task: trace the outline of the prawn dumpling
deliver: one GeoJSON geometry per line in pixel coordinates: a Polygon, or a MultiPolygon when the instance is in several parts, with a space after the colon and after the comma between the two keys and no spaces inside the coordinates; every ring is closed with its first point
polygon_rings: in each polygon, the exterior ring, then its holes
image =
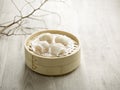
{"type": "Polygon", "coordinates": [[[46,41],[40,41],[38,45],[42,47],[42,53],[47,53],[49,49],[49,43],[46,41]]]}
{"type": "Polygon", "coordinates": [[[49,49],[49,43],[46,41],[40,41],[36,40],[31,43],[31,44],[33,52],[36,52],[34,53],[41,55],[39,54],[47,53],[49,49]]]}
{"type": "Polygon", "coordinates": [[[43,33],[45,34],[41,34],[39,38],[40,41],[47,41],[48,43],[52,43],[53,39],[53,38],[52,34],[48,33],[43,33]]]}
{"type": "Polygon", "coordinates": [[[51,45],[51,54],[57,56],[63,55],[64,54],[66,49],[65,49],[64,45],[63,45],[60,43],[55,43],[51,45]]]}
{"type": "Polygon", "coordinates": [[[33,49],[32,47],[34,53],[38,54],[39,55],[43,52],[43,48],[42,47],[38,45],[34,45],[33,49]]]}
{"type": "Polygon", "coordinates": [[[55,40],[56,43],[60,43],[64,45],[65,46],[67,46],[69,43],[70,39],[69,38],[65,36],[60,35],[56,37],[55,40]]]}

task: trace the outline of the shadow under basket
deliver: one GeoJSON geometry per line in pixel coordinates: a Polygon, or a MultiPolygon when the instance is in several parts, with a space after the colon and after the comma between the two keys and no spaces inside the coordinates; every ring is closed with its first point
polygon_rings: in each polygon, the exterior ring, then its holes
{"type": "Polygon", "coordinates": [[[80,62],[80,43],[78,38],[72,34],[64,31],[56,30],[42,30],[44,31],[39,31],[31,35],[26,39],[24,47],[25,47],[25,61],[27,66],[32,70],[38,73],[45,75],[53,76],[62,75],[72,72],[74,70],[79,66],[80,62]],[[73,40],[77,42],[78,46],[72,53],[65,56],[57,57],[48,57],[35,54],[33,51],[29,50],[29,46],[28,48],[30,41],[31,41],[36,37],[40,35],[41,34],[43,33],[59,34],[64,35],[65,35],[73,40]]]}

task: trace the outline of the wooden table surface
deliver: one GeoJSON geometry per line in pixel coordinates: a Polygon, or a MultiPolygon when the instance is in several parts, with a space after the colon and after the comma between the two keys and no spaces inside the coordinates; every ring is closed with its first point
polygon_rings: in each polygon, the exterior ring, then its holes
{"type": "MultiPolygon", "coordinates": [[[[32,71],[26,66],[25,67],[24,48],[24,41],[27,36],[28,35],[18,36],[8,36],[10,37],[4,36],[0,37],[0,90],[120,90],[120,0],[72,0],[72,7],[76,10],[76,14],[72,11],[67,15],[73,15],[68,18],[68,19],[72,20],[71,21],[68,26],[67,24],[63,22],[64,24],[60,26],[60,29],[65,27],[65,30],[69,30],[69,25],[71,26],[72,24],[72,29],[70,32],[76,33],[80,37],[81,45],[81,63],[79,68],[70,74],[58,77],[53,77],[43,76],[32,71]]],[[[7,18],[12,16],[11,11],[13,9],[11,5],[8,4],[10,4],[10,0],[0,0],[0,22],[4,21],[7,18]],[[10,6],[11,8],[8,7],[10,6]]],[[[50,28],[55,27],[53,29],[57,28],[57,26],[49,26],[48,24],[48,28],[50,28]]],[[[16,0],[16,2],[20,2],[20,0],[16,0]]],[[[64,11],[67,12],[67,11],[69,10],[64,11]]],[[[65,9],[60,9],[63,10],[65,9]]]]}

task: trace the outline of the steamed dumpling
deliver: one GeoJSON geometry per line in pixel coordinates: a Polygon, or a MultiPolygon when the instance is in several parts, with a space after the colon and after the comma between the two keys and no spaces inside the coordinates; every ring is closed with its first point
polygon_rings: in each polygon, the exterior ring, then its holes
{"type": "MultiPolygon", "coordinates": [[[[35,42],[35,41],[31,43],[32,45],[32,50],[37,54],[42,54],[48,52],[49,48],[49,43],[47,41],[43,41],[35,42]]],[[[37,41],[38,41],[38,40],[37,39],[37,41]]]]}
{"type": "Polygon", "coordinates": [[[39,46],[42,46],[43,51],[41,52],[45,53],[48,52],[49,48],[49,43],[46,41],[40,41],[39,44],[39,46]]]}
{"type": "Polygon", "coordinates": [[[43,52],[43,48],[39,45],[34,45],[32,49],[35,53],[39,55],[43,52]]]}
{"type": "Polygon", "coordinates": [[[54,43],[56,44],[52,44],[51,47],[51,54],[57,56],[63,55],[65,53],[65,49],[64,45],[63,45],[60,43],[54,43]]]}
{"type": "Polygon", "coordinates": [[[53,39],[53,38],[52,34],[48,33],[43,33],[45,34],[41,34],[39,38],[40,41],[47,41],[48,43],[52,43],[53,39]]]}
{"type": "Polygon", "coordinates": [[[60,35],[56,37],[55,40],[56,43],[60,43],[64,45],[65,46],[67,46],[68,45],[70,40],[69,39],[69,38],[65,36],[60,35]]]}

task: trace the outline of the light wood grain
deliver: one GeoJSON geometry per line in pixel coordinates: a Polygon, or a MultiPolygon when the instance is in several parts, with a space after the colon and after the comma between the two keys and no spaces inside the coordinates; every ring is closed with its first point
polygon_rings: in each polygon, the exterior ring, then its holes
{"type": "MultiPolygon", "coordinates": [[[[77,19],[78,19],[79,23],[76,22],[78,21],[74,21],[73,24],[71,32],[79,32],[79,36],[81,41],[82,55],[81,64],[79,68],[75,71],[70,74],[64,76],[58,77],[49,77],[40,75],[32,71],[28,68],[25,66],[24,53],[24,48],[23,46],[26,36],[17,36],[5,37],[5,36],[0,38],[0,90],[119,90],[120,88],[120,68],[119,70],[120,64],[120,0],[72,0],[73,6],[77,11],[78,15],[77,19]]],[[[5,20],[5,17],[7,17],[8,13],[12,13],[10,11],[11,8],[5,8],[7,2],[10,2],[10,0],[0,0],[0,19],[1,17],[0,22],[2,22],[1,20],[5,20]]],[[[61,28],[64,27],[65,29],[69,29],[69,28],[68,24],[67,26],[62,25],[61,28]]],[[[49,27],[52,28],[52,26],[49,27]]]]}
{"type": "MultiPolygon", "coordinates": [[[[79,22],[80,20],[80,27],[79,32],[82,44],[83,53],[87,71],[87,77],[89,78],[88,83],[89,81],[89,89],[94,90],[119,90],[120,88],[120,68],[119,70],[120,64],[120,1],[118,0],[93,0],[87,1],[89,0],[82,0],[84,1],[79,1],[80,5],[79,15],[80,17],[79,22]]],[[[76,6],[76,8],[77,10],[79,6],[76,6]]]]}

